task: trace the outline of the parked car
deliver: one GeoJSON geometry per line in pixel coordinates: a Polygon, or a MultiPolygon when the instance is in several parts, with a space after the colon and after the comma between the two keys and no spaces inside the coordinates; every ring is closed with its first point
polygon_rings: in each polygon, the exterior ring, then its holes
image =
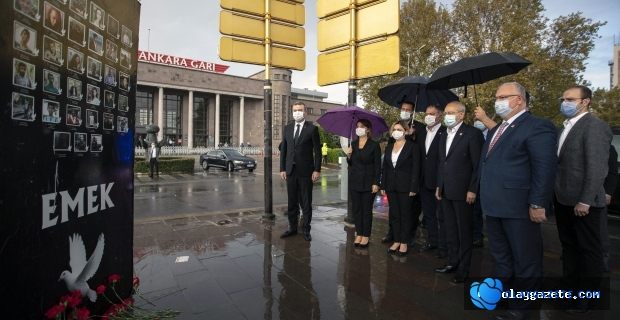
{"type": "Polygon", "coordinates": [[[217,167],[229,171],[235,171],[247,169],[249,172],[253,172],[257,165],[256,160],[242,154],[236,150],[232,149],[219,149],[210,151],[200,156],[200,163],[203,169],[207,170],[211,167],[217,167]]]}

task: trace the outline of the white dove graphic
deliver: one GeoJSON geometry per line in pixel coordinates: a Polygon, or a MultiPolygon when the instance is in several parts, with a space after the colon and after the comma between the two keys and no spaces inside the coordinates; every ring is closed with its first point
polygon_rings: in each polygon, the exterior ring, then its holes
{"type": "Polygon", "coordinates": [[[103,255],[105,242],[103,232],[99,237],[96,247],[87,262],[86,257],[86,251],[82,237],[78,234],[74,234],[69,237],[69,241],[70,259],[69,263],[71,268],[71,272],[67,270],[62,272],[58,281],[64,280],[69,291],[79,290],[83,296],[88,296],[90,301],[95,302],[97,298],[96,292],[90,288],[87,282],[95,274],[99,267],[103,255]]]}

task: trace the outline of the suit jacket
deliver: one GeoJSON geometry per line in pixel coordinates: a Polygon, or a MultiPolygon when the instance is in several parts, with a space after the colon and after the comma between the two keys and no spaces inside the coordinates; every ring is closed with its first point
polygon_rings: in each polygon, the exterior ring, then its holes
{"type": "Polygon", "coordinates": [[[555,184],[555,195],[558,202],[567,206],[573,206],[580,202],[595,207],[606,207],[604,183],[608,170],[609,150],[612,138],[612,133],[610,128],[607,124],[590,113],[588,113],[579,120],[574,125],[566,137],[559,154],[555,184]]]}
{"type": "Polygon", "coordinates": [[[437,187],[440,189],[442,197],[448,200],[465,200],[468,192],[478,193],[478,181],[477,170],[484,138],[480,130],[463,123],[457,131],[447,154],[446,153],[446,145],[448,134],[447,130],[440,138],[438,150],[439,162],[437,174],[437,187]]]}
{"type": "Polygon", "coordinates": [[[359,140],[356,140],[351,143],[352,153],[350,159],[347,160],[350,166],[349,169],[349,185],[351,190],[360,192],[365,191],[371,191],[373,185],[379,185],[379,181],[381,173],[381,151],[378,142],[368,139],[363,149],[359,149],[359,140]]]}
{"type": "Polygon", "coordinates": [[[302,128],[297,141],[294,140],[294,134],[296,122],[289,123],[285,128],[283,138],[281,145],[280,166],[280,171],[286,171],[287,175],[291,175],[293,171],[293,165],[298,175],[311,175],[313,171],[320,172],[322,156],[321,153],[321,144],[318,129],[314,124],[306,120],[302,128]]]}
{"type": "Polygon", "coordinates": [[[442,136],[446,134],[446,127],[439,125],[438,131],[431,143],[427,154],[425,145],[426,137],[428,133],[426,128],[420,131],[417,139],[421,157],[421,175],[422,187],[423,187],[429,190],[435,190],[437,186],[437,173],[439,162],[439,144],[442,136]]]}
{"type": "Polygon", "coordinates": [[[393,166],[392,159],[392,151],[395,143],[391,143],[386,146],[382,168],[382,175],[381,188],[386,191],[391,192],[411,192],[418,193],[420,181],[420,154],[417,144],[409,140],[406,140],[397,160],[396,166],[393,166]]]}
{"type": "Polygon", "coordinates": [[[491,141],[500,124],[489,132],[481,153],[481,161],[479,166],[480,186],[480,201],[484,215],[502,218],[516,218],[529,219],[529,205],[533,204],[550,208],[556,165],[557,135],[555,127],[550,121],[536,117],[526,112],[513,121],[504,131],[489,154],[488,150],[491,141]]]}
{"type": "Polygon", "coordinates": [[[609,195],[614,196],[618,180],[618,154],[614,146],[610,145],[608,165],[609,167],[608,173],[604,183],[605,192],[609,195]]]}

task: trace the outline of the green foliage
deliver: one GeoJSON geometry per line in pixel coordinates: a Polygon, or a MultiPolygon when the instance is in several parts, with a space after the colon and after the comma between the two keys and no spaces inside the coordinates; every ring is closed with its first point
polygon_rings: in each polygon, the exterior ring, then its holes
{"type": "Polygon", "coordinates": [[[323,143],[327,143],[328,148],[336,148],[340,146],[339,140],[339,136],[327,132],[317,123],[319,130],[321,145],[321,147],[323,143]]]}
{"type": "Polygon", "coordinates": [[[591,111],[604,121],[605,121],[612,127],[616,127],[620,126],[620,88],[617,87],[611,90],[598,89],[593,92],[593,101],[591,105],[591,111]]]}
{"type": "Polygon", "coordinates": [[[347,156],[345,154],[340,147],[336,148],[330,148],[328,151],[327,157],[327,162],[330,163],[337,163],[339,157],[343,157],[347,156]]]}
{"type": "MultiPolygon", "coordinates": [[[[168,157],[159,157],[159,170],[160,174],[175,173],[190,173],[190,174],[194,172],[195,158],[168,157]]],[[[135,162],[134,169],[135,173],[149,173],[149,163],[141,159],[135,162]]]]}

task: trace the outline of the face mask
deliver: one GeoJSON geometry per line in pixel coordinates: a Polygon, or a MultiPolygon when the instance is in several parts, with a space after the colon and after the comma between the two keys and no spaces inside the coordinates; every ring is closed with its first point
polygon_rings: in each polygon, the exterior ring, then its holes
{"type": "Polygon", "coordinates": [[[497,101],[496,99],[495,106],[495,110],[497,115],[504,119],[512,110],[509,105],[509,100],[505,99],[506,100],[497,101]]]}
{"type": "Polygon", "coordinates": [[[567,118],[571,118],[575,116],[578,111],[578,105],[576,102],[572,102],[564,101],[563,103],[562,101],[560,108],[560,112],[567,118]]]}
{"type": "Polygon", "coordinates": [[[477,120],[473,123],[473,125],[474,127],[482,131],[483,131],[487,128],[486,127],[481,121],[477,120]]]}
{"type": "Polygon", "coordinates": [[[356,132],[355,130],[357,136],[360,137],[366,136],[366,129],[364,128],[356,128],[356,132]]]}
{"type": "Polygon", "coordinates": [[[449,128],[453,127],[456,123],[456,115],[445,115],[444,120],[444,125],[448,127],[449,128]]]}
{"type": "Polygon", "coordinates": [[[402,111],[401,110],[400,115],[401,120],[409,120],[411,118],[411,114],[413,113],[406,111],[402,111]]]}
{"type": "Polygon", "coordinates": [[[424,119],[425,124],[429,126],[435,124],[436,120],[436,116],[432,115],[426,115],[424,119]]]}
{"type": "Polygon", "coordinates": [[[293,113],[293,117],[296,122],[301,122],[304,118],[304,112],[302,111],[294,111],[293,113]]]}
{"type": "Polygon", "coordinates": [[[397,140],[401,139],[404,135],[404,132],[400,131],[393,131],[392,133],[392,137],[396,140],[397,140]]]}

